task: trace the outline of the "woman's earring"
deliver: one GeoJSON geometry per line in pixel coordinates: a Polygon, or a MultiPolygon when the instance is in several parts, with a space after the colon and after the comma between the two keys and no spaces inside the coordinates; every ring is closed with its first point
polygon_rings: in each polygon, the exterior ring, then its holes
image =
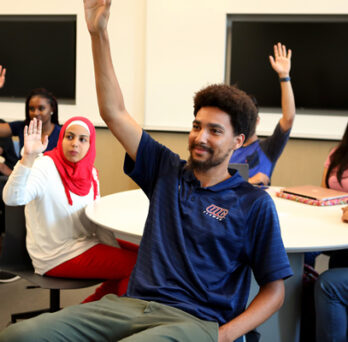
{"type": "Polygon", "coordinates": [[[54,113],[55,112],[51,112],[50,115],[53,115],[54,113]]]}

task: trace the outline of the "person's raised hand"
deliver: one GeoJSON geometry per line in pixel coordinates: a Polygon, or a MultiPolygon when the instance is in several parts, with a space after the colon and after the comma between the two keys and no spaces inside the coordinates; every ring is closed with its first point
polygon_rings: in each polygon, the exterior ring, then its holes
{"type": "Polygon", "coordinates": [[[32,156],[36,157],[39,154],[46,150],[48,143],[48,136],[46,135],[42,141],[42,121],[35,118],[31,120],[29,126],[25,126],[24,131],[24,150],[23,152],[25,156],[32,156]]]}
{"type": "Polygon", "coordinates": [[[274,58],[273,56],[269,56],[270,63],[275,72],[276,71],[280,78],[287,77],[289,76],[289,74],[291,67],[291,57],[292,53],[291,49],[287,50],[286,51],[286,46],[281,44],[282,43],[277,43],[279,44],[274,45],[274,58]]]}
{"type": "Polygon", "coordinates": [[[1,64],[0,66],[0,88],[2,88],[4,86],[5,82],[6,68],[3,68],[1,64]]]}
{"type": "Polygon", "coordinates": [[[85,17],[88,29],[91,34],[96,34],[106,30],[109,17],[110,13],[111,0],[84,0],[85,17]]]}

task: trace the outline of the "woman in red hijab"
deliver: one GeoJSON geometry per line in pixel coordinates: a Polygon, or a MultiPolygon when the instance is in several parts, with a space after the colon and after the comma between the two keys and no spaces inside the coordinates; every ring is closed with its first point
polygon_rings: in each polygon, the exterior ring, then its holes
{"type": "Polygon", "coordinates": [[[16,165],[5,187],[3,195],[5,203],[9,205],[26,205],[25,210],[27,233],[27,249],[32,260],[35,272],[42,275],[73,278],[90,278],[111,279],[102,284],[95,293],[85,301],[95,300],[110,292],[120,295],[125,294],[130,274],[136,261],[137,251],[133,250],[120,248],[112,233],[98,228],[85,218],[84,207],[99,197],[99,184],[97,172],[94,166],[96,152],[95,143],[95,128],[89,120],[83,117],[73,117],[63,125],[56,148],[42,155],[48,144],[47,135],[42,143],[41,137],[42,123],[34,119],[24,131],[24,150],[22,159],[16,165]]]}

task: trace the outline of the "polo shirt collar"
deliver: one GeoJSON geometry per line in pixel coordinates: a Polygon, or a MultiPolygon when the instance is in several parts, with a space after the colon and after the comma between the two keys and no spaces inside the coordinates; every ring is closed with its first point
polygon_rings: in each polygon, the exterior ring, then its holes
{"type": "MultiPolygon", "coordinates": [[[[218,192],[224,190],[234,188],[238,186],[242,183],[246,181],[241,177],[239,173],[234,170],[229,170],[231,177],[221,182],[210,187],[202,188],[203,189],[209,190],[214,192],[218,192]]],[[[182,176],[184,181],[189,184],[197,188],[201,188],[200,182],[199,181],[195,176],[193,172],[190,168],[188,168],[186,163],[183,163],[182,172],[182,176]]]]}

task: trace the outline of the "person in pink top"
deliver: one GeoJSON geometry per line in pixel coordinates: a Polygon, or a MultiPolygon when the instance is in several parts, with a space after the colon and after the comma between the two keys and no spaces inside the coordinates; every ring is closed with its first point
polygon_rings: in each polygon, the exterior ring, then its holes
{"type": "Polygon", "coordinates": [[[338,146],[335,147],[330,153],[325,163],[322,181],[322,186],[328,188],[348,192],[348,122],[342,139],[338,146]]]}
{"type": "MultiPolygon", "coordinates": [[[[341,141],[337,146],[332,149],[324,165],[324,169],[321,186],[333,189],[341,191],[348,192],[348,122],[341,141]]],[[[340,250],[331,252],[330,255],[329,268],[344,267],[348,267],[348,249],[343,249],[345,250],[340,250]]],[[[348,212],[344,211],[343,218],[341,219],[345,220],[348,219],[348,212]]]]}
{"type": "MultiPolygon", "coordinates": [[[[341,141],[338,145],[331,150],[325,162],[321,185],[323,187],[341,191],[348,192],[348,122],[345,131],[341,141]]],[[[329,267],[341,267],[342,263],[348,267],[348,250],[330,252],[330,258],[329,267]]],[[[305,253],[305,264],[314,267],[315,263],[315,259],[321,252],[309,252],[305,253]]]]}
{"type": "MultiPolygon", "coordinates": [[[[316,341],[319,342],[344,341],[348,340],[348,273],[348,268],[341,268],[330,269],[320,274],[319,278],[316,280],[315,289],[315,303],[316,325],[316,341]]],[[[348,223],[348,205],[342,209],[342,221],[348,223]]]]}

